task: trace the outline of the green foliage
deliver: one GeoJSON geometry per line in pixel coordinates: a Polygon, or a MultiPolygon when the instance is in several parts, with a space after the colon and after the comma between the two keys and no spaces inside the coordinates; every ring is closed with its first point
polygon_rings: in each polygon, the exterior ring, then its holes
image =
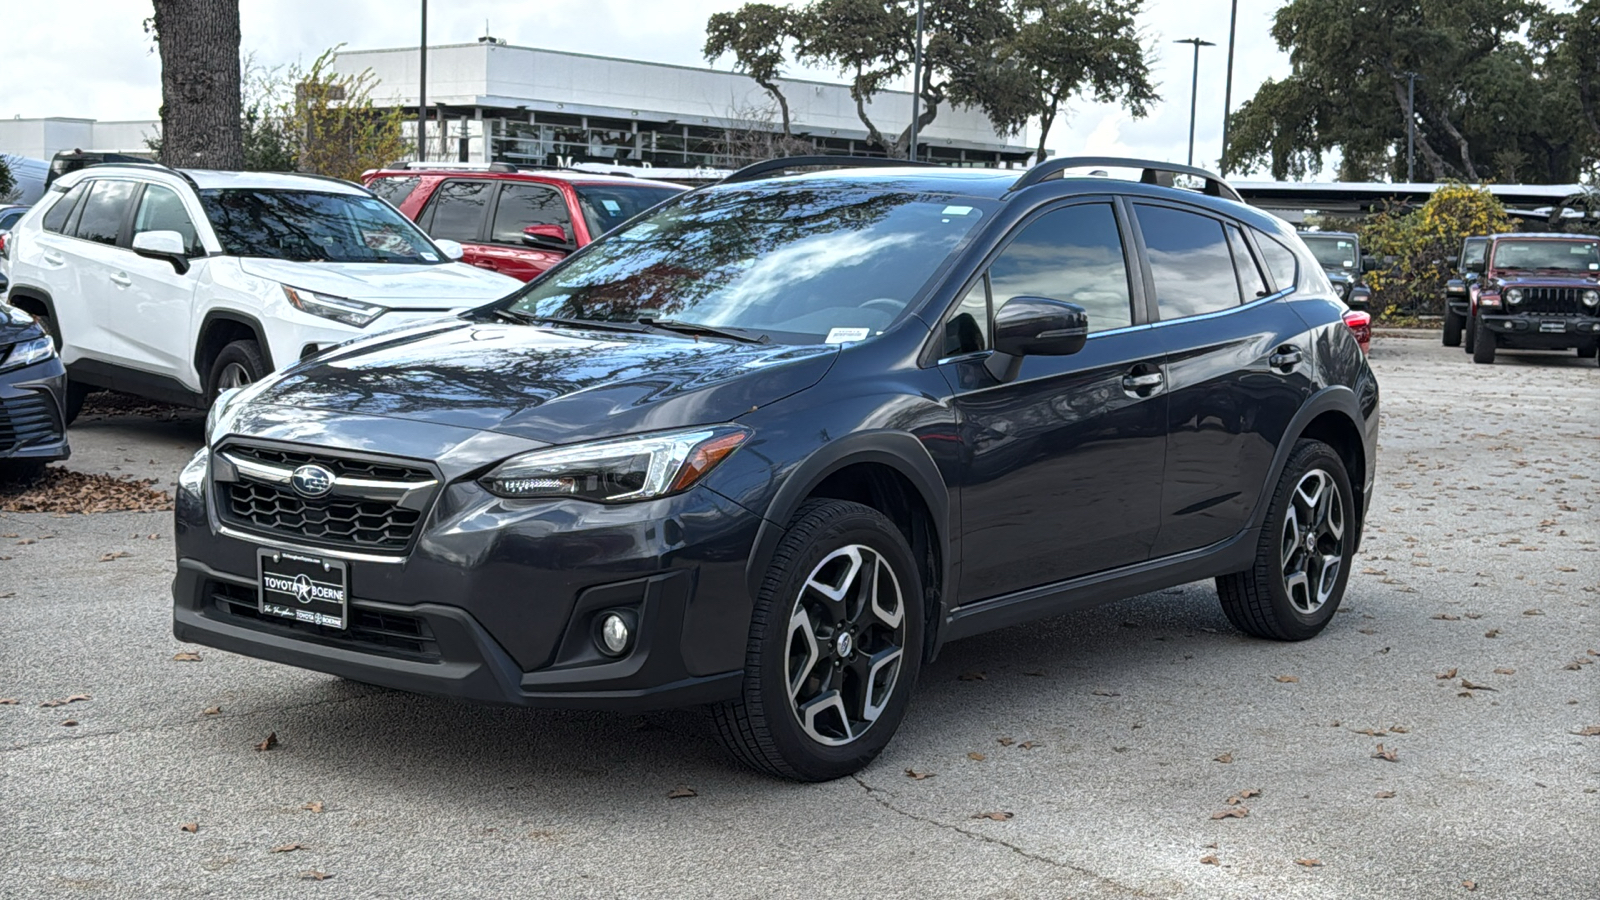
{"type": "Polygon", "coordinates": [[[1372,309],[1378,318],[1392,318],[1401,311],[1440,313],[1444,284],[1451,276],[1464,238],[1514,231],[1519,223],[1508,216],[1503,205],[1486,189],[1452,182],[1439,188],[1423,206],[1414,210],[1388,209],[1375,215],[1358,230],[1365,251],[1381,258],[1394,258],[1384,269],[1367,274],[1365,281],[1373,289],[1372,309]]]}
{"type": "MultiPolygon", "coordinates": [[[[1600,48],[1596,15],[1555,16],[1534,0],[1434,0],[1421,4],[1399,0],[1291,0],[1276,13],[1271,36],[1291,56],[1292,74],[1280,80],[1270,80],[1234,114],[1225,171],[1269,167],[1275,178],[1301,178],[1319,173],[1324,153],[1337,149],[1342,154],[1341,179],[1405,178],[1408,73],[1417,73],[1415,110],[1418,179],[1557,183],[1574,181],[1600,150],[1600,131],[1580,126],[1580,74],[1595,71],[1596,54],[1573,52],[1572,36],[1581,31],[1600,48]]],[[[1589,0],[1588,6],[1600,11],[1600,0],[1589,0]]]]}
{"type": "MultiPolygon", "coordinates": [[[[1150,81],[1145,49],[1135,21],[1144,0],[925,0],[925,37],[922,74],[915,88],[921,99],[918,129],[928,126],[944,104],[981,109],[1000,133],[1017,133],[1033,118],[1041,122],[1040,151],[1059,114],[1074,97],[1087,96],[1102,102],[1120,102],[1136,116],[1143,116],[1158,98],[1150,81]]],[[[732,53],[736,69],[751,76],[779,102],[788,129],[788,106],[776,81],[789,59],[835,69],[849,79],[852,96],[871,140],[892,156],[904,157],[909,150],[911,123],[907,121],[896,134],[882,132],[869,106],[874,96],[901,83],[914,69],[916,0],[812,0],[796,9],[751,2],[734,12],[716,14],[709,19],[704,53],[709,61],[732,53]]]]}
{"type": "Polygon", "coordinates": [[[407,154],[411,148],[402,135],[403,111],[396,107],[380,111],[369,96],[377,78],[368,70],[356,75],[338,73],[331,67],[339,46],[323,52],[306,71],[295,65],[288,70],[288,80],[293,86],[293,99],[285,109],[287,130],[293,137],[298,170],[358,182],[363,171],[384,165],[407,154]]]}
{"type": "Polygon", "coordinates": [[[7,200],[17,189],[16,182],[8,161],[4,156],[0,154],[0,202],[7,200]]]}

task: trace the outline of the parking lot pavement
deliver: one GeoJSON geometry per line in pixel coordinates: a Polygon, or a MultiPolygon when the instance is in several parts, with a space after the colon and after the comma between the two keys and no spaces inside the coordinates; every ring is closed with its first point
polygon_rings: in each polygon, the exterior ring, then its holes
{"type": "MultiPolygon", "coordinates": [[[[1600,724],[1600,473],[1600,370],[1571,356],[1501,354],[1495,366],[1478,366],[1428,335],[1378,337],[1372,347],[1385,407],[1377,498],[1344,608],[1321,638],[1296,645],[1246,639],[1227,626],[1209,584],[1197,584],[956,643],[924,671],[907,722],[881,759],[858,778],[803,787],[742,772],[722,755],[697,711],[631,716],[478,707],[397,693],[175,642],[170,635],[171,514],[0,515],[0,697],[19,701],[0,708],[0,896],[216,896],[901,897],[1242,898],[1400,897],[1593,898],[1599,894],[1600,737],[1576,733],[1600,724]]],[[[197,417],[177,422],[90,422],[73,430],[74,466],[169,478],[200,439],[197,417]]]]}

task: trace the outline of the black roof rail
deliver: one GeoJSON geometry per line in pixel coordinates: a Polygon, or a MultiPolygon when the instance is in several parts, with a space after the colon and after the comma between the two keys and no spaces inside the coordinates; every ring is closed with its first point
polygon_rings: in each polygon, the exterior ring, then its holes
{"type": "Polygon", "coordinates": [[[739,169],[722,179],[721,184],[738,183],[753,180],[775,172],[780,172],[795,168],[812,167],[841,168],[870,167],[941,167],[934,163],[875,157],[812,155],[779,158],[757,162],[739,169]]]}
{"type": "Polygon", "coordinates": [[[96,168],[104,166],[121,166],[141,168],[150,168],[176,175],[182,179],[192,188],[198,192],[198,185],[187,172],[156,161],[139,159],[134,159],[122,161],[112,160],[88,163],[81,168],[86,169],[96,168]]]}
{"type": "Polygon", "coordinates": [[[1234,188],[1216,173],[1190,166],[1148,160],[1114,157],[1085,157],[1052,158],[1031,168],[1012,186],[1011,191],[1017,191],[1049,179],[1062,177],[1066,169],[1093,166],[1128,168],[1139,168],[1143,170],[1139,180],[1143,183],[1169,187],[1173,186],[1173,175],[1187,175],[1202,179],[1204,183],[1203,193],[1242,203],[1243,199],[1234,188]]]}

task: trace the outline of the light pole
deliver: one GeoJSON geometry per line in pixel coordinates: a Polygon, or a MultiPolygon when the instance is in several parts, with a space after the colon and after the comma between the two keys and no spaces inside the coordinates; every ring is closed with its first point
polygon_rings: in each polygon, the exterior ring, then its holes
{"type": "Polygon", "coordinates": [[[1407,114],[1407,183],[1414,183],[1415,112],[1414,91],[1415,85],[1418,75],[1413,72],[1405,72],[1408,79],[1407,114]]]}
{"type": "Polygon", "coordinates": [[[421,0],[421,29],[419,49],[420,53],[420,74],[419,85],[417,158],[419,162],[426,162],[426,129],[428,118],[426,95],[427,51],[427,0],[421,0]]]}
{"type": "Polygon", "coordinates": [[[1188,155],[1188,165],[1193,166],[1195,119],[1197,104],[1198,70],[1198,51],[1203,46],[1216,46],[1213,42],[1205,41],[1197,37],[1174,41],[1174,43],[1191,44],[1194,48],[1194,57],[1191,96],[1191,114],[1189,132],[1188,155]]]}
{"type": "Polygon", "coordinates": [[[1234,63],[1238,0],[1232,0],[1228,45],[1227,66],[1225,86],[1224,114],[1222,140],[1222,154],[1219,162],[1220,174],[1226,178],[1228,171],[1227,158],[1231,112],[1231,91],[1234,63]]]}
{"type": "Polygon", "coordinates": [[[920,115],[920,85],[922,60],[924,18],[923,0],[917,0],[916,29],[912,99],[912,117],[910,133],[909,161],[916,162],[918,153],[918,122],[920,115]]]}

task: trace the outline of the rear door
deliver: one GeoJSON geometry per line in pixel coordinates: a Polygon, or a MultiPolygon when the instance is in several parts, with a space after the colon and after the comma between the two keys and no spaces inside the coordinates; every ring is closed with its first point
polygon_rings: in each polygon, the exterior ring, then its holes
{"type": "Polygon", "coordinates": [[[464,252],[462,262],[494,270],[495,264],[486,254],[485,231],[497,184],[494,180],[453,178],[440,182],[415,220],[428,235],[436,239],[454,240],[462,244],[464,252]]]}
{"type": "Polygon", "coordinates": [[[1162,350],[1133,301],[1141,292],[1123,240],[1128,230],[1110,199],[1054,207],[1024,222],[945,321],[942,369],[952,386],[965,462],[961,476],[962,562],[959,602],[967,603],[1145,560],[1158,531],[1167,405],[1159,368],[1162,350]],[[993,315],[1013,296],[1040,296],[1077,303],[1088,309],[1090,334],[1083,349],[1073,356],[1026,356],[1015,380],[999,383],[985,368],[993,315]]]}
{"type": "Polygon", "coordinates": [[[523,281],[531,280],[565,258],[569,251],[541,245],[530,245],[524,241],[524,228],[534,225],[552,225],[562,227],[570,240],[575,236],[566,196],[556,187],[540,183],[505,181],[501,183],[486,242],[481,251],[482,257],[495,270],[523,281]]]}
{"type": "Polygon", "coordinates": [[[137,355],[130,352],[130,343],[116,325],[114,311],[126,301],[126,292],[132,283],[125,269],[125,258],[134,254],[120,247],[141,183],[123,178],[98,178],[91,181],[89,191],[68,222],[70,239],[58,243],[67,268],[75,271],[75,294],[56,298],[58,311],[62,311],[62,337],[84,357],[118,365],[137,367],[137,355]]]}
{"type": "Polygon", "coordinates": [[[1312,392],[1310,346],[1306,324],[1279,297],[1293,289],[1299,274],[1296,268],[1272,280],[1254,245],[1254,234],[1237,223],[1185,205],[1142,200],[1129,205],[1138,230],[1155,330],[1166,353],[1164,363],[1169,399],[1166,433],[1166,472],[1162,485],[1161,526],[1152,554],[1157,558],[1209,546],[1234,536],[1248,523],[1258,503],[1276,451],[1292,419],[1312,392]]]}

